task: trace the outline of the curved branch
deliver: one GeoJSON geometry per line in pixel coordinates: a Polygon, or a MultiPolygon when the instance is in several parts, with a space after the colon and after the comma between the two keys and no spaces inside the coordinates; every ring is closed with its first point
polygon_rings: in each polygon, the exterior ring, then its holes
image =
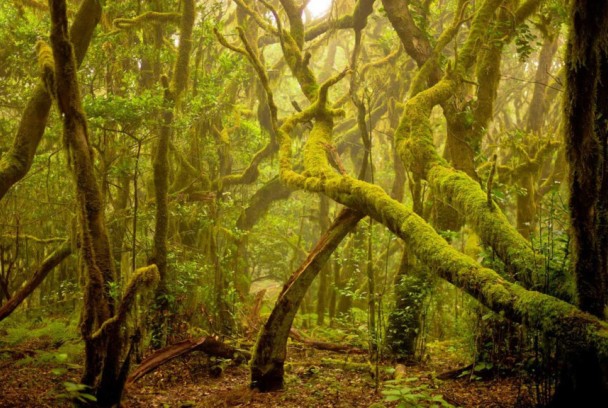
{"type": "MultiPolygon", "coordinates": [[[[25,176],[31,167],[36,150],[45,130],[52,101],[45,85],[41,82],[37,85],[24,110],[17,133],[9,150],[0,160],[0,201],[11,187],[25,176]]],[[[70,33],[78,66],[82,63],[92,37],[93,32],[101,17],[101,7],[98,0],[83,0],[71,26],[70,33]]]]}
{"type": "Polygon", "coordinates": [[[72,249],[69,241],[65,240],[63,244],[47,257],[37,268],[32,275],[31,279],[0,308],[0,321],[6,318],[39,286],[49,273],[72,253],[72,249]]]}
{"type": "Polygon", "coordinates": [[[113,23],[116,28],[125,30],[128,29],[136,28],[148,23],[155,24],[178,23],[180,22],[181,14],[173,12],[161,12],[149,11],[132,18],[118,18],[113,21],[113,23]]]}

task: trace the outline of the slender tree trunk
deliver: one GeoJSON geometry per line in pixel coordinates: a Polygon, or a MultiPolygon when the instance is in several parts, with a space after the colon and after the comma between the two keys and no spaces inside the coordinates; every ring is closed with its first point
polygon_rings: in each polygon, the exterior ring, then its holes
{"type": "MultiPolygon", "coordinates": [[[[323,325],[327,306],[328,280],[331,269],[331,263],[327,263],[320,271],[319,284],[318,288],[316,312],[317,316],[317,325],[323,325]]],[[[329,209],[329,201],[326,197],[322,196],[320,198],[320,206],[319,223],[322,231],[326,231],[330,228],[329,209]]]]}
{"type": "Polygon", "coordinates": [[[7,302],[0,307],[0,321],[7,317],[33,292],[42,282],[49,273],[72,253],[70,242],[66,242],[57,249],[44,260],[33,273],[31,278],[19,291],[9,298],[7,302]]]}
{"type": "Polygon", "coordinates": [[[156,152],[153,163],[154,177],[154,188],[156,208],[153,254],[149,263],[157,266],[160,278],[157,290],[156,314],[153,327],[153,345],[159,348],[166,343],[166,312],[169,306],[168,297],[167,256],[167,241],[169,221],[168,201],[169,165],[168,156],[171,133],[175,112],[180,107],[180,96],[186,88],[188,77],[190,53],[192,46],[192,34],[195,17],[194,0],[184,0],[180,26],[180,42],[178,48],[178,54],[174,69],[172,81],[169,85],[167,77],[163,80],[165,106],[162,115],[162,120],[156,152]]]}
{"type": "Polygon", "coordinates": [[[348,209],[342,211],[326,232],[322,236],[303,264],[296,270],[285,285],[270,316],[260,332],[251,361],[251,387],[264,392],[283,388],[284,380],[284,372],[283,368],[286,355],[286,349],[287,341],[293,320],[302,301],[313,280],[343,239],[356,225],[362,216],[356,212],[348,209]]]}
{"type": "Polygon", "coordinates": [[[157,278],[156,266],[152,266],[135,275],[117,309],[113,296],[109,292],[110,286],[114,281],[114,265],[104,217],[104,207],[100,188],[95,177],[92,151],[89,144],[87,121],[82,108],[73,47],[67,29],[67,9],[65,0],[50,0],[52,55],[47,44],[39,43],[39,58],[47,74],[53,75],[56,87],[48,90],[54,94],[63,119],[64,135],[76,185],[80,230],[79,234],[86,272],[86,281],[81,331],[85,344],[85,367],[81,382],[93,388],[99,406],[108,407],[119,403],[124,383],[120,378],[123,341],[120,327],[132,305],[139,287],[155,285],[157,278]]]}
{"type": "Polygon", "coordinates": [[[557,50],[559,36],[554,34],[552,35],[545,35],[541,49],[539,54],[537,70],[535,74],[533,95],[530,104],[526,126],[527,130],[535,134],[540,134],[545,120],[547,103],[546,99],[547,87],[551,78],[551,67],[553,63],[553,59],[557,50]]]}

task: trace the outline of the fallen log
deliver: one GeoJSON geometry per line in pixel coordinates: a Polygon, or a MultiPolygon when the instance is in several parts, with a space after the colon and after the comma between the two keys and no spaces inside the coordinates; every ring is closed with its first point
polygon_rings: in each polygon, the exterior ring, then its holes
{"type": "Polygon", "coordinates": [[[464,374],[469,373],[474,369],[474,365],[473,364],[469,364],[469,365],[455,369],[439,374],[436,378],[442,380],[456,379],[460,377],[464,374]]]}
{"type": "Polygon", "coordinates": [[[300,332],[292,328],[290,331],[290,338],[309,347],[314,348],[320,350],[332,351],[332,352],[348,354],[355,354],[359,355],[368,353],[368,351],[364,349],[359,348],[348,345],[337,344],[306,339],[300,332]]]}
{"type": "Polygon", "coordinates": [[[145,375],[155,370],[159,367],[176,358],[194,351],[201,351],[211,356],[240,361],[247,361],[251,358],[251,354],[247,351],[239,349],[224,343],[212,336],[206,336],[196,340],[186,340],[173,344],[162,349],[158,350],[143,360],[141,364],[131,373],[127,379],[127,384],[134,383],[145,375]]]}

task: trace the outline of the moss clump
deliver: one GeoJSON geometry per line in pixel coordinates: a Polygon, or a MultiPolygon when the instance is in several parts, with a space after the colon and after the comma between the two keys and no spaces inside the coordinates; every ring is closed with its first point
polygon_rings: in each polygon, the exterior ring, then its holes
{"type": "Polygon", "coordinates": [[[41,78],[47,92],[54,98],[56,94],[55,75],[55,63],[52,48],[45,41],[39,40],[36,44],[36,48],[38,59],[38,64],[41,78]]]}
{"type": "Polygon", "coordinates": [[[139,27],[145,24],[155,24],[178,23],[180,20],[181,15],[179,13],[167,12],[158,12],[150,11],[132,18],[118,18],[113,21],[115,27],[122,30],[130,29],[139,27]]]}

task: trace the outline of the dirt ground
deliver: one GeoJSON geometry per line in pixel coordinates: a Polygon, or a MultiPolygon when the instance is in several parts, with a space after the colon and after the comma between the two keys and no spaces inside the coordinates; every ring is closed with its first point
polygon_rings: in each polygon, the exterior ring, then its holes
{"type": "MultiPolygon", "coordinates": [[[[286,367],[286,387],[282,392],[262,393],[249,390],[247,365],[235,366],[228,362],[219,362],[224,367],[219,377],[216,368],[219,364],[198,351],[170,362],[131,385],[125,391],[123,407],[318,407],[397,407],[399,402],[385,401],[387,390],[403,389],[401,402],[410,400],[408,407],[447,406],[431,399],[440,396],[451,405],[459,407],[523,407],[530,406],[525,384],[515,377],[471,380],[470,376],[442,381],[435,379],[438,374],[467,364],[444,350],[436,349],[424,364],[406,367],[401,383],[391,383],[394,373],[390,365],[379,364],[377,382],[374,366],[367,363],[365,356],[351,356],[295,346],[290,346],[289,361],[286,367]]],[[[27,358],[37,346],[31,345],[10,352],[0,350],[0,407],[70,407],[63,382],[77,383],[81,367],[74,363],[64,372],[57,372],[55,365],[38,361],[33,365],[27,358]]]]}

